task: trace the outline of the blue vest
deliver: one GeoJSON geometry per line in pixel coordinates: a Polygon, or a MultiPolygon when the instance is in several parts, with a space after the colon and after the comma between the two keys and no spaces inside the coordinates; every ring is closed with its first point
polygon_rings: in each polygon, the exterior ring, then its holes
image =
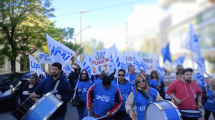
{"type": "Polygon", "coordinates": [[[213,96],[213,92],[209,89],[208,88],[208,93],[209,97],[207,101],[205,102],[204,107],[205,110],[210,111],[214,113],[215,113],[215,104],[213,98],[214,100],[213,96]]]}
{"type": "MultiPolygon", "coordinates": [[[[119,85],[119,89],[121,94],[122,100],[123,101],[121,106],[119,110],[120,111],[126,111],[125,107],[125,103],[127,99],[127,98],[130,93],[132,89],[132,84],[131,83],[126,81],[125,84],[118,84],[119,85]]],[[[115,81],[112,82],[112,83],[117,85],[117,82],[115,81]]]]}
{"type": "Polygon", "coordinates": [[[77,97],[79,97],[79,94],[81,98],[84,104],[85,103],[86,105],[87,100],[86,95],[89,88],[91,87],[92,81],[79,81],[77,88],[78,88],[78,92],[76,94],[77,97]],[[80,94],[82,88],[83,86],[83,89],[81,95],[80,94]]]}
{"type": "Polygon", "coordinates": [[[136,79],[136,74],[135,73],[133,74],[129,74],[129,81],[133,86],[134,89],[135,77],[136,79]]]}
{"type": "Polygon", "coordinates": [[[152,78],[149,82],[149,86],[156,89],[158,85],[158,82],[156,80],[152,80],[152,78]]]}
{"type": "Polygon", "coordinates": [[[157,96],[157,90],[153,88],[149,87],[149,89],[151,93],[151,95],[149,95],[149,92],[147,92],[147,96],[148,95],[150,99],[148,100],[146,100],[137,90],[137,94],[135,90],[132,91],[134,96],[134,103],[136,106],[136,108],[138,120],[145,120],[144,115],[146,105],[151,101],[153,102],[153,100],[154,102],[157,96]],[[153,97],[151,97],[152,94],[153,97]]]}
{"type": "Polygon", "coordinates": [[[94,90],[93,88],[94,94],[94,106],[93,110],[96,115],[101,116],[105,116],[107,112],[113,108],[115,104],[115,96],[117,92],[117,88],[118,89],[116,85],[112,84],[111,85],[109,89],[105,90],[101,83],[97,83],[95,84],[94,85],[94,90]]]}

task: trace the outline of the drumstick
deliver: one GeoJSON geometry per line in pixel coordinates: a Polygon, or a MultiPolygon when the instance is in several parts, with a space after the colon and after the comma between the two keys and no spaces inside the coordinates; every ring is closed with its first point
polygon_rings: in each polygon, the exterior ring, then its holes
{"type": "Polygon", "coordinates": [[[132,120],[134,120],[134,115],[132,115],[132,120]]]}
{"type": "Polygon", "coordinates": [[[181,102],[187,98],[188,96],[189,98],[189,95],[187,96],[183,99],[182,98],[181,102]]]}
{"type": "Polygon", "coordinates": [[[103,116],[103,117],[96,118],[97,120],[103,118],[107,116],[103,116]]]}

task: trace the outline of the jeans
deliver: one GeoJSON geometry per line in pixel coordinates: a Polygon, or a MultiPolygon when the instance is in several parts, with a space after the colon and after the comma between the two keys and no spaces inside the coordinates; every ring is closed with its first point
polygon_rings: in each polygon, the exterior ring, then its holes
{"type": "MultiPolygon", "coordinates": [[[[205,109],[205,113],[204,118],[206,120],[208,120],[211,113],[211,112],[212,111],[206,111],[205,109]]],[[[215,113],[212,112],[213,113],[213,117],[215,118],[215,113]]]]}
{"type": "Polygon", "coordinates": [[[127,111],[117,111],[115,115],[115,120],[131,120],[130,116],[125,112],[127,111]]]}
{"type": "Polygon", "coordinates": [[[65,115],[63,116],[51,118],[49,119],[52,120],[64,120],[65,119],[65,115]]]}
{"type": "Polygon", "coordinates": [[[85,117],[88,116],[88,112],[86,108],[86,104],[81,104],[83,105],[77,106],[76,107],[78,111],[79,116],[79,120],[81,120],[85,117]]]}

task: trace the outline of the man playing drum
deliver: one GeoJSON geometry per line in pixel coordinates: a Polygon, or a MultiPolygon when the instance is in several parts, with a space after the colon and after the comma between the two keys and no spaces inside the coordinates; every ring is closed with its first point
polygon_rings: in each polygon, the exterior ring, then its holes
{"type": "MultiPolygon", "coordinates": [[[[167,94],[171,96],[174,100],[175,105],[179,107],[177,108],[180,110],[193,110],[193,111],[197,110],[197,107],[201,108],[203,107],[201,103],[202,97],[202,92],[198,85],[195,82],[191,81],[192,75],[193,70],[191,68],[187,68],[182,71],[182,77],[170,84],[170,85],[167,90],[167,94]],[[197,93],[198,99],[198,107],[195,100],[195,96],[197,93]]],[[[183,113],[182,116],[183,120],[198,120],[198,118],[197,117],[193,117],[183,116],[183,113]]]]}
{"type": "Polygon", "coordinates": [[[62,70],[62,66],[61,63],[55,62],[54,62],[51,67],[51,76],[44,79],[40,86],[37,87],[32,95],[34,97],[41,93],[46,94],[49,92],[51,92],[55,94],[58,99],[63,101],[64,102],[60,108],[58,109],[57,110],[54,114],[50,119],[53,120],[64,120],[66,112],[67,112],[67,102],[71,99],[72,95],[72,91],[69,82],[65,79],[64,75],[60,74],[62,70]]]}

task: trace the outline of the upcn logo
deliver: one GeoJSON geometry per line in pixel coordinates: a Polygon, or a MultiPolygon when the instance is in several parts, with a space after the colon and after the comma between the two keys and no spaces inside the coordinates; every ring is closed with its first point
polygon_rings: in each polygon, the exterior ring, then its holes
{"type": "Polygon", "coordinates": [[[104,96],[96,95],[96,99],[99,100],[106,102],[109,102],[110,97],[108,96],[102,95],[104,96]]]}

